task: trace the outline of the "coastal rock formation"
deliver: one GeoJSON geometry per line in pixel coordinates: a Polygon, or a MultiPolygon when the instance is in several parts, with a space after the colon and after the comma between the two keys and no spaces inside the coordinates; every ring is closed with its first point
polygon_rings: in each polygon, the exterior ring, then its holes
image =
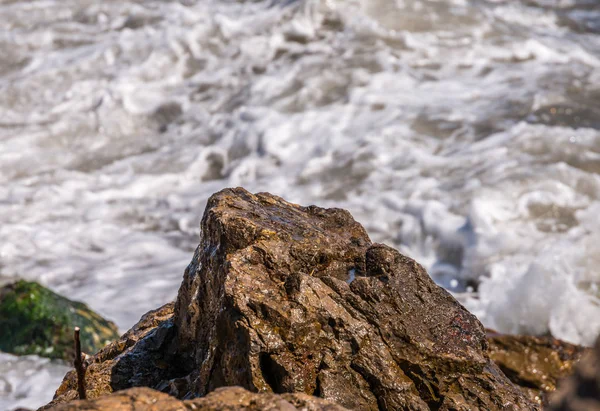
{"type": "Polygon", "coordinates": [[[159,411],[175,411],[192,410],[215,411],[293,411],[297,410],[310,411],[345,411],[343,407],[322,399],[304,394],[286,394],[252,393],[240,387],[222,387],[204,397],[191,400],[182,401],[161,392],[147,388],[133,388],[116,392],[110,395],[93,400],[75,401],[55,407],[55,411],[159,411]]]}
{"type": "Polygon", "coordinates": [[[73,329],[77,326],[82,329],[82,350],[87,353],[95,353],[109,342],[119,337],[118,330],[115,324],[106,320],[91,310],[83,303],[72,301],[57,294],[37,283],[21,280],[0,288],[0,351],[20,355],[35,354],[45,357],[62,359],[72,361],[74,352],[73,343],[73,329]]]}
{"type": "MultiPolygon", "coordinates": [[[[172,317],[151,315],[154,329],[140,325],[94,357],[88,371],[90,399],[112,391],[135,386],[153,387],[179,398],[205,395],[223,386],[240,386],[254,392],[307,394],[327,399],[349,409],[368,410],[464,410],[537,409],[537,405],[505,376],[489,357],[484,327],[447,292],[435,284],[420,265],[391,248],[380,244],[372,244],[365,231],[346,210],[296,206],[270,194],[253,194],[238,188],[223,190],[209,199],[201,225],[201,242],[184,274],[172,317]]],[[[67,376],[53,402],[57,404],[76,398],[73,374],[67,376]]]]}
{"type": "Polygon", "coordinates": [[[500,334],[488,331],[489,351],[490,358],[495,362],[507,377],[529,395],[532,400],[542,405],[547,405],[549,394],[555,391],[558,380],[570,375],[573,373],[574,366],[588,349],[583,347],[567,343],[548,336],[541,337],[510,335],[500,334]]]}
{"type": "Polygon", "coordinates": [[[576,367],[575,373],[571,376],[559,382],[558,390],[550,397],[550,411],[600,411],[600,338],[598,338],[594,348],[585,354],[576,367]]]}

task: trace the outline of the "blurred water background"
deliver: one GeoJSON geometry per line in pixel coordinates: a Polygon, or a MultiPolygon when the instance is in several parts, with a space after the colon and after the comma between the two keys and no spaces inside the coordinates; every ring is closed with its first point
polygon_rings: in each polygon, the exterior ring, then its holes
{"type": "MultiPolygon", "coordinates": [[[[223,187],[236,186],[278,194],[293,202],[347,208],[366,227],[373,240],[390,244],[423,263],[437,282],[451,291],[487,325],[502,332],[546,334],[589,345],[600,331],[600,6],[597,0],[223,0],[181,1],[0,0],[0,280],[33,279],[68,297],[85,302],[126,331],[145,312],[173,299],[199,237],[199,223],[207,197],[223,187]]],[[[40,406],[51,398],[67,367],[36,357],[15,357],[0,353],[0,409],[40,406]]]]}

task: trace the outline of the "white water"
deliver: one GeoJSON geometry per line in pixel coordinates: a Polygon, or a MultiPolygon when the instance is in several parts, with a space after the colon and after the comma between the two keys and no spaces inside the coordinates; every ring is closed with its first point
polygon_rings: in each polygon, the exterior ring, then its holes
{"type": "Polygon", "coordinates": [[[17,407],[30,408],[36,408],[40,406],[42,401],[49,401],[52,397],[52,392],[48,396],[50,387],[58,388],[65,373],[69,371],[69,367],[45,358],[34,356],[17,357],[9,354],[0,353],[0,410],[9,410],[17,407]]]}
{"type": "MultiPolygon", "coordinates": [[[[588,345],[600,331],[600,10],[595,0],[396,0],[182,1],[0,0],[0,276],[34,279],[71,298],[82,300],[126,330],[146,311],[173,299],[198,238],[199,221],[208,195],[224,187],[241,185],[252,191],[270,191],[297,203],[348,208],[375,240],[392,244],[424,264],[437,282],[452,290],[487,326],[506,332],[545,334],[588,345]]],[[[11,392],[0,390],[0,407],[48,402],[57,384],[63,368],[37,359],[43,381],[32,388],[28,359],[0,358],[0,368],[12,361],[19,365],[10,377],[11,392]]]]}

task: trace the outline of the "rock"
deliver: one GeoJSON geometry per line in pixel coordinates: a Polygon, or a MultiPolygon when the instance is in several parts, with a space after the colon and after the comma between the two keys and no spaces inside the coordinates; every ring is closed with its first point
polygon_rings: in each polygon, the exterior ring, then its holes
{"type": "MultiPolygon", "coordinates": [[[[118,339],[101,350],[95,355],[87,360],[86,383],[86,391],[88,399],[95,399],[118,390],[136,386],[149,386],[158,381],[164,380],[171,377],[168,371],[172,368],[168,366],[165,355],[161,352],[161,344],[167,336],[172,327],[172,320],[174,304],[170,303],[155,310],[146,313],[135,326],[118,339]],[[126,380],[123,375],[130,376],[126,380]]],[[[61,385],[57,390],[53,401],[40,409],[48,409],[58,404],[78,399],[76,374],[73,370],[66,374],[61,385]]]]}
{"type": "Polygon", "coordinates": [[[87,353],[94,353],[119,336],[117,326],[113,323],[106,320],[91,310],[84,304],[67,299],[34,282],[21,281],[3,286],[0,291],[0,350],[6,352],[19,355],[35,354],[51,358],[59,358],[69,361],[73,360],[73,329],[77,326],[81,328],[81,336],[82,350],[87,353]]]}
{"type": "Polygon", "coordinates": [[[241,188],[219,192],[209,200],[202,222],[201,244],[185,274],[176,304],[175,317],[179,354],[187,360],[192,384],[189,388],[192,395],[204,395],[220,386],[239,385],[256,391],[273,392],[301,392],[322,397],[351,409],[467,409],[536,408],[505,376],[488,357],[486,336],[482,325],[447,292],[435,284],[419,264],[384,245],[372,244],[363,228],[345,210],[298,206],[268,194],[252,195],[241,188]]]}
{"type": "Polygon", "coordinates": [[[547,336],[542,337],[506,335],[488,331],[489,353],[491,358],[511,381],[520,387],[533,400],[542,405],[547,405],[549,393],[555,391],[558,380],[572,374],[575,365],[587,349],[584,347],[575,345],[547,336]]]}
{"type": "Polygon", "coordinates": [[[597,340],[593,349],[586,353],[576,367],[575,372],[572,376],[560,381],[557,390],[550,398],[550,404],[549,411],[600,411],[600,336],[597,340]]]}
{"type": "MultiPolygon", "coordinates": [[[[210,197],[201,225],[201,242],[184,274],[172,317],[151,315],[153,328],[129,332],[136,337],[130,344],[125,337],[94,356],[88,372],[88,385],[94,387],[88,397],[93,398],[108,392],[135,386],[148,386],[181,398],[204,396],[222,386],[240,386],[253,392],[272,393],[298,393],[320,397],[350,409],[367,410],[462,410],[539,409],[537,405],[505,376],[489,357],[485,331],[482,325],[448,293],[434,283],[420,265],[387,246],[371,243],[364,229],[344,210],[297,206],[270,194],[252,194],[239,188],[224,190],[210,197]]],[[[75,398],[76,385],[72,374],[67,376],[53,403],[58,404],[75,398]]]]}
{"type": "Polygon", "coordinates": [[[121,391],[93,400],[75,401],[57,406],[52,410],[59,411],[94,411],[98,410],[115,411],[169,411],[192,410],[217,411],[292,411],[296,410],[313,411],[343,411],[345,408],[325,400],[304,394],[286,394],[252,393],[240,387],[224,387],[216,390],[205,397],[182,401],[161,392],[147,388],[133,388],[121,391]]]}

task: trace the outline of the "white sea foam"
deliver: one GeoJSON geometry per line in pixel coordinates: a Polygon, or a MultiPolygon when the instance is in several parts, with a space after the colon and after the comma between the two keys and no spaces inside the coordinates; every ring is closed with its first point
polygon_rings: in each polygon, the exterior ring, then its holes
{"type": "MultiPolygon", "coordinates": [[[[270,191],[298,203],[348,208],[374,239],[391,244],[423,263],[438,282],[451,290],[488,326],[507,332],[549,333],[576,343],[591,344],[600,329],[599,271],[600,239],[600,43],[597,8],[575,1],[398,0],[256,1],[120,1],[63,0],[57,1],[0,2],[0,276],[34,279],[71,298],[81,299],[126,330],[146,311],[173,299],[198,238],[198,225],[208,195],[226,186],[242,185],[252,191],[270,191]]],[[[33,406],[46,402],[57,382],[48,380],[43,393],[32,388],[28,375],[19,374],[22,399],[33,406]]],[[[16,406],[16,397],[1,392],[3,405],[16,406]]],[[[53,365],[36,358],[41,369],[58,374],[53,365]]],[[[31,359],[9,360],[27,367],[31,359]]]]}
{"type": "Polygon", "coordinates": [[[7,410],[19,407],[28,408],[36,408],[52,399],[54,389],[58,387],[69,368],[65,365],[35,356],[18,357],[0,352],[0,409],[7,410]]]}

